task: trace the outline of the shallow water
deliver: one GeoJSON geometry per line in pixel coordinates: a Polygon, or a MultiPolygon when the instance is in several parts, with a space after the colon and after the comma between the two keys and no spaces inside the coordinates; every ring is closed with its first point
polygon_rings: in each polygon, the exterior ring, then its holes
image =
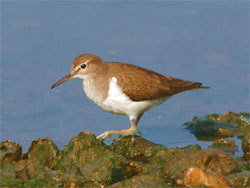
{"type": "Polygon", "coordinates": [[[129,128],[129,122],[127,118],[113,115],[102,111],[87,99],[82,92],[80,80],[72,80],[51,91],[50,86],[69,71],[73,58],[81,53],[90,52],[98,54],[106,61],[121,61],[145,67],[163,74],[188,80],[201,82],[212,89],[186,92],[173,97],[162,105],[143,116],[138,128],[146,139],[169,147],[182,146],[189,144],[200,144],[205,147],[211,143],[197,141],[195,137],[181,125],[195,116],[201,116],[212,113],[223,113],[227,111],[249,111],[249,39],[248,2],[208,2],[204,3],[194,2],[113,2],[105,3],[75,2],[71,3],[63,2],[28,2],[6,2],[1,2],[1,102],[1,141],[7,139],[20,142],[25,152],[33,140],[50,136],[61,149],[75,134],[85,130],[92,131],[97,135],[107,130],[129,128]]]}

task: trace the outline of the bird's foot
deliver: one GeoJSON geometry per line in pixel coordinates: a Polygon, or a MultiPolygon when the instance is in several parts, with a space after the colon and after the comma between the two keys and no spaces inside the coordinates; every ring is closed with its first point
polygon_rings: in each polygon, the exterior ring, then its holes
{"type": "Polygon", "coordinates": [[[121,137],[128,136],[132,136],[132,142],[134,139],[134,135],[135,133],[139,133],[141,136],[141,132],[132,127],[128,128],[130,129],[120,130],[110,131],[106,131],[98,136],[97,135],[97,139],[104,140],[107,138],[110,140],[110,137],[113,135],[120,134],[123,136],[121,137]]]}

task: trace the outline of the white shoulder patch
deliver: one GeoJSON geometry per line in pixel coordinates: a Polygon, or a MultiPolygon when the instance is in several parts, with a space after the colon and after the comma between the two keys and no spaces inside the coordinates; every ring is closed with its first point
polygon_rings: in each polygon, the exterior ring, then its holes
{"type": "Polygon", "coordinates": [[[110,84],[109,89],[108,96],[114,98],[120,98],[124,99],[125,98],[129,98],[122,92],[122,88],[117,84],[117,79],[116,77],[112,77],[110,80],[110,84]]]}

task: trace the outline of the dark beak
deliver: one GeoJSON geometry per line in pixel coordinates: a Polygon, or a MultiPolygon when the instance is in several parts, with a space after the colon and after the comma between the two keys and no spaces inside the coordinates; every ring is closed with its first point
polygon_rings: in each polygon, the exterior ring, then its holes
{"type": "Polygon", "coordinates": [[[73,78],[72,74],[70,73],[68,74],[61,79],[51,86],[51,90],[52,89],[65,82],[73,78]]]}

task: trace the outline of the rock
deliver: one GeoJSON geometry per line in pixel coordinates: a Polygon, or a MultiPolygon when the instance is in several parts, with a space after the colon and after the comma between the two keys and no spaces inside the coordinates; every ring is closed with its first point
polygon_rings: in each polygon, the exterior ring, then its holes
{"type": "MultiPolygon", "coordinates": [[[[109,150],[109,148],[100,141],[96,139],[95,135],[91,133],[87,132],[82,132],[71,139],[71,140],[67,146],[65,146],[62,152],[62,157],[55,168],[57,170],[59,170],[65,174],[69,173],[74,175],[75,179],[74,180],[78,185],[91,186],[106,186],[119,181],[123,180],[132,176],[138,173],[139,169],[135,164],[130,162],[124,157],[109,150]]],[[[67,178],[72,180],[72,176],[67,178]]]]}
{"type": "Polygon", "coordinates": [[[0,143],[0,166],[7,165],[5,164],[10,164],[14,162],[16,162],[21,159],[22,151],[22,149],[19,143],[8,141],[10,140],[7,140],[0,143]]]}
{"type": "Polygon", "coordinates": [[[232,187],[238,188],[241,187],[247,187],[249,188],[250,186],[250,172],[248,171],[243,171],[243,172],[231,174],[227,176],[226,177],[226,178],[232,187]]]}
{"type": "Polygon", "coordinates": [[[14,178],[16,177],[8,176],[2,176],[1,174],[0,179],[0,187],[3,188],[7,188],[14,187],[12,188],[17,187],[22,187],[22,181],[19,179],[14,178]]]}
{"type": "Polygon", "coordinates": [[[220,123],[213,120],[207,119],[206,120],[202,119],[198,119],[187,126],[187,129],[191,130],[191,134],[192,133],[200,140],[211,140],[221,138],[225,138],[229,137],[234,136],[237,132],[234,126],[229,124],[220,123]]]}
{"type": "Polygon", "coordinates": [[[95,160],[99,157],[106,151],[108,151],[107,147],[100,141],[96,139],[95,135],[93,133],[87,132],[81,132],[72,138],[68,144],[64,147],[61,153],[61,157],[56,166],[55,169],[59,169],[63,171],[64,172],[71,172],[74,166],[77,169],[81,168],[83,165],[90,164],[88,163],[95,160]]]}
{"type": "Polygon", "coordinates": [[[184,178],[182,181],[181,179],[177,180],[177,184],[180,186],[204,186],[216,188],[222,188],[229,187],[229,185],[227,181],[222,177],[214,176],[203,171],[201,168],[193,166],[194,167],[189,167],[184,173],[184,178]]]}
{"type": "MultiPolygon", "coordinates": [[[[235,131],[236,130],[231,127],[228,127],[228,125],[231,125],[235,127],[237,131],[235,132],[238,133],[240,132],[244,134],[250,132],[250,124],[249,119],[250,113],[244,112],[238,113],[238,114],[234,112],[227,112],[225,113],[220,115],[218,114],[211,114],[197,119],[197,117],[193,118],[193,120],[187,122],[184,124],[189,126],[194,123],[195,124],[199,123],[199,121],[204,122],[208,121],[208,123],[215,123],[215,122],[219,125],[219,127],[222,125],[224,126],[222,128],[228,129],[229,131],[225,136],[229,134],[230,137],[231,131],[235,131]]],[[[213,135],[213,134],[217,135],[213,132],[216,132],[216,130],[212,130],[218,125],[214,126],[212,126],[211,132],[207,132],[213,135]]],[[[222,132],[221,134],[223,135],[223,131],[226,131],[222,129],[221,131],[222,132]]],[[[191,129],[192,131],[192,127],[191,125],[191,129]]]]}
{"type": "Polygon", "coordinates": [[[208,148],[209,149],[204,149],[200,151],[193,152],[188,154],[187,159],[188,157],[187,161],[194,164],[199,165],[202,169],[206,169],[206,170],[208,173],[220,176],[227,175],[236,171],[238,171],[237,162],[237,160],[233,159],[230,155],[220,150],[216,149],[208,148]]]}
{"type": "Polygon", "coordinates": [[[53,188],[58,187],[56,183],[56,181],[55,181],[50,178],[34,178],[30,180],[25,182],[23,186],[21,187],[26,188],[33,188],[38,187],[36,188],[40,187],[53,188]]]}
{"type": "Polygon", "coordinates": [[[242,117],[250,118],[250,113],[246,112],[241,112],[238,114],[244,116],[242,117]]]}
{"type": "Polygon", "coordinates": [[[146,140],[141,137],[135,137],[133,142],[131,142],[131,137],[123,137],[125,138],[120,138],[114,141],[110,146],[111,150],[115,152],[120,154],[128,159],[128,160],[132,160],[138,162],[141,166],[139,174],[140,175],[146,174],[154,177],[162,182],[169,182],[169,185],[175,186],[175,182],[170,179],[169,176],[165,174],[165,167],[174,164],[183,159],[183,156],[185,156],[189,153],[200,150],[202,148],[197,145],[190,145],[183,148],[169,149],[161,145],[152,143],[152,142],[146,140]]]}
{"type": "Polygon", "coordinates": [[[197,116],[193,116],[192,120],[190,121],[185,122],[184,125],[188,125],[192,123],[193,122],[198,120],[198,117],[197,116]]]}
{"type": "Polygon", "coordinates": [[[239,137],[241,140],[242,138],[242,143],[241,145],[243,153],[243,157],[242,155],[243,160],[250,162],[250,132],[246,134],[239,137]]]}
{"type": "Polygon", "coordinates": [[[197,167],[209,174],[214,176],[221,177],[229,174],[238,171],[237,162],[237,161],[224,152],[217,149],[207,148],[209,149],[205,149],[198,151],[193,151],[185,154],[185,157],[179,158],[178,157],[176,161],[173,160],[172,163],[166,165],[165,168],[165,176],[167,176],[174,181],[175,181],[179,184],[181,184],[181,182],[177,182],[184,179],[184,175],[186,170],[192,167],[197,167]]]}
{"type": "Polygon", "coordinates": [[[238,114],[234,112],[227,112],[213,119],[215,120],[222,123],[234,125],[237,129],[244,133],[248,133],[250,130],[250,122],[243,116],[245,116],[250,113],[245,113],[243,112],[239,114],[238,114]]]}
{"type": "Polygon", "coordinates": [[[97,140],[94,134],[89,132],[82,132],[73,137],[67,145],[60,151],[50,138],[40,139],[33,141],[27,153],[22,155],[19,144],[8,141],[1,142],[0,153],[0,187],[69,187],[73,188],[88,187],[150,187],[204,186],[213,187],[249,187],[249,132],[245,132],[249,126],[249,122],[245,119],[250,115],[243,113],[238,114],[230,112],[220,115],[214,114],[201,118],[194,118],[189,124],[193,130],[202,135],[208,134],[210,138],[214,141],[210,148],[203,149],[198,145],[190,145],[180,148],[170,149],[158,144],[156,144],[137,136],[134,137],[133,142],[131,137],[124,137],[116,139],[110,146],[105,145],[102,141],[97,140]],[[226,139],[228,137],[241,132],[242,148],[244,155],[241,159],[227,153],[235,151],[236,147],[234,141],[226,139]]]}
{"type": "Polygon", "coordinates": [[[171,187],[173,186],[166,183],[161,180],[154,177],[155,176],[147,175],[147,174],[145,175],[133,176],[133,177],[124,181],[116,183],[108,187],[109,188],[123,188],[127,187],[140,188],[152,188],[156,187],[159,188],[164,188],[171,187]]]}
{"type": "Polygon", "coordinates": [[[33,141],[27,153],[23,158],[23,160],[18,164],[23,167],[21,168],[15,172],[17,178],[21,179],[24,181],[26,181],[30,179],[35,177],[40,178],[49,178],[51,175],[51,169],[55,166],[59,153],[59,149],[58,151],[57,147],[50,138],[45,138],[47,139],[39,139],[35,141],[33,141]]]}
{"type": "Polygon", "coordinates": [[[196,145],[190,145],[182,148],[170,149],[167,148],[159,144],[156,144],[149,141],[141,137],[135,136],[133,142],[131,142],[131,137],[125,137],[121,139],[117,139],[111,144],[110,148],[113,152],[118,153],[128,159],[145,163],[154,163],[152,164],[159,163],[170,163],[172,159],[178,156],[187,152],[201,149],[200,146],[196,145]]]}
{"type": "Polygon", "coordinates": [[[234,153],[236,150],[237,152],[237,146],[235,144],[235,140],[230,140],[222,138],[221,139],[215,140],[211,146],[209,147],[216,148],[217,148],[227,153],[235,154],[234,153]]]}
{"type": "Polygon", "coordinates": [[[227,112],[221,115],[215,114],[211,114],[200,118],[194,117],[192,121],[189,121],[184,124],[189,126],[186,127],[192,131],[192,132],[198,139],[205,140],[216,138],[225,138],[241,133],[245,134],[249,132],[250,132],[250,123],[248,119],[246,118],[249,118],[249,113],[242,112],[238,114],[233,112],[227,112]]]}
{"type": "Polygon", "coordinates": [[[150,161],[157,152],[157,151],[161,150],[165,150],[166,148],[161,145],[158,145],[153,143],[146,140],[141,137],[136,136],[135,135],[133,143],[131,140],[131,137],[128,136],[121,139],[119,138],[114,141],[111,145],[110,148],[113,152],[118,153],[127,158],[127,159],[144,162],[146,163],[150,161]]]}
{"type": "Polygon", "coordinates": [[[28,150],[28,162],[34,166],[45,166],[49,168],[50,169],[54,167],[59,156],[59,151],[57,147],[49,137],[45,138],[47,139],[38,139],[37,141],[33,141],[29,149],[28,150]]]}

